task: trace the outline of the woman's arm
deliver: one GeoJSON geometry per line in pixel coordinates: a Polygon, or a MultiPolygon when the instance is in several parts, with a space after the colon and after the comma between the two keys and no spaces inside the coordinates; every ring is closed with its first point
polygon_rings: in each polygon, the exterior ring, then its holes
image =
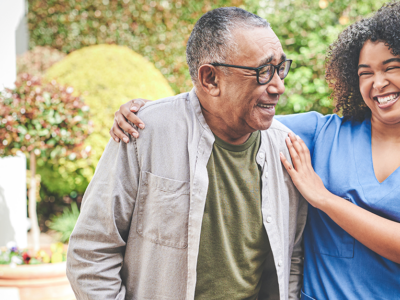
{"type": "Polygon", "coordinates": [[[144,129],[145,125],[136,115],[140,108],[144,106],[144,105],[151,100],[140,99],[134,99],[120,106],[120,109],[116,112],[115,112],[113,125],[109,132],[111,137],[118,143],[122,139],[125,143],[129,143],[129,138],[122,130],[130,134],[135,138],[139,138],[139,133],[129,124],[127,120],[131,121],[133,124],[142,129],[144,129]]]}
{"type": "Polygon", "coordinates": [[[397,263],[400,263],[400,223],[389,220],[372,213],[350,202],[331,193],[325,188],[321,179],[315,172],[311,164],[311,160],[309,151],[306,145],[301,139],[290,133],[286,141],[293,163],[293,167],[282,154],[280,154],[281,160],[292,179],[295,185],[306,200],[313,206],[323,211],[344,230],[367,247],[382,256],[397,263]]]}

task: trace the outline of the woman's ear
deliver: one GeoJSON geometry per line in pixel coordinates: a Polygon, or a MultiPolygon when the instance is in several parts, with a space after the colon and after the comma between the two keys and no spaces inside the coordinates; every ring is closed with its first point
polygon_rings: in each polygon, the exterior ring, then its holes
{"type": "Polygon", "coordinates": [[[217,71],[215,67],[209,64],[205,64],[200,67],[198,71],[198,81],[203,90],[204,91],[208,94],[214,97],[216,97],[220,95],[219,75],[221,75],[217,71]]]}

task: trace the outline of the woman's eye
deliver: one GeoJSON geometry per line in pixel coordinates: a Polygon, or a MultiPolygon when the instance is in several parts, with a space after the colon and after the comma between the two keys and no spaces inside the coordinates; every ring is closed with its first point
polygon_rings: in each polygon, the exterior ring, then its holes
{"type": "Polygon", "coordinates": [[[358,77],[359,75],[359,77],[364,76],[370,75],[373,73],[369,72],[361,72],[363,73],[359,73],[358,77]]]}
{"type": "Polygon", "coordinates": [[[398,66],[393,66],[389,67],[385,70],[387,71],[396,70],[400,69],[400,67],[398,66]]]}

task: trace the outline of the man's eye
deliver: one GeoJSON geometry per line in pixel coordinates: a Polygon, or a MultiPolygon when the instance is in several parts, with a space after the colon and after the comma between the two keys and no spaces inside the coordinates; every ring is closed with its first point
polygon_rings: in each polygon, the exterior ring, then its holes
{"type": "Polygon", "coordinates": [[[264,69],[260,70],[260,75],[266,75],[270,74],[270,68],[262,68],[264,69]]]}

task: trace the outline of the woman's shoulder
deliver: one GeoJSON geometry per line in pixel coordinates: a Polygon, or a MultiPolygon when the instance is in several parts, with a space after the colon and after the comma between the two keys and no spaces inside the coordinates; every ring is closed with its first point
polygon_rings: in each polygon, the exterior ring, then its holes
{"type": "Polygon", "coordinates": [[[344,132],[347,130],[341,130],[345,127],[350,129],[357,124],[353,119],[344,118],[335,114],[324,115],[315,111],[311,112],[288,115],[280,115],[275,117],[275,119],[287,127],[302,138],[310,150],[311,152],[313,149],[316,141],[322,134],[323,138],[326,134],[334,136],[338,131],[344,132]]]}

